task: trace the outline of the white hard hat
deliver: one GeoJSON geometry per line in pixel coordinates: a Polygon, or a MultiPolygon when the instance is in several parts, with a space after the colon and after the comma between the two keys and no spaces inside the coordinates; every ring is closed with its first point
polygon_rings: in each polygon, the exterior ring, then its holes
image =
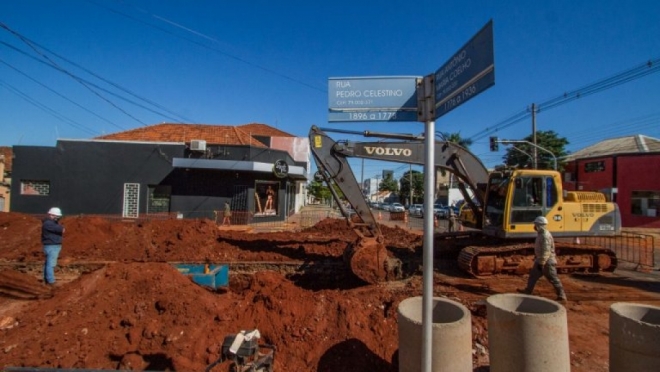
{"type": "Polygon", "coordinates": [[[55,207],[50,209],[49,208],[48,214],[51,215],[58,217],[60,217],[62,216],[62,212],[61,212],[60,208],[55,207]]]}
{"type": "Polygon", "coordinates": [[[543,216],[538,216],[534,221],[535,224],[542,225],[546,225],[548,224],[548,220],[543,216]]]}

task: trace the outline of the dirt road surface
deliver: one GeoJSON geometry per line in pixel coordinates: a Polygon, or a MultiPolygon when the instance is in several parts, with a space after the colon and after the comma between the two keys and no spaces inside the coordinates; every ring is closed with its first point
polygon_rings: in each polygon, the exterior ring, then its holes
{"type": "MultiPolygon", "coordinates": [[[[327,219],[303,231],[255,233],[238,229],[221,229],[210,220],[112,221],[96,217],[66,217],[61,221],[67,229],[56,275],[58,282],[54,289],[46,288],[41,281],[43,256],[40,243],[40,221],[33,216],[0,212],[0,366],[173,371],[202,371],[220,356],[224,336],[244,330],[260,329],[260,342],[276,346],[274,371],[398,371],[397,306],[405,298],[422,295],[421,270],[411,266],[408,279],[368,286],[349,273],[341,258],[348,245],[358,238],[341,219],[327,219]],[[230,266],[230,286],[215,291],[196,284],[170,265],[177,262],[202,263],[224,263],[230,266]]],[[[655,274],[620,271],[607,275],[561,275],[569,297],[567,307],[572,371],[608,371],[608,333],[609,305],[620,301],[660,305],[660,287],[655,274]]],[[[488,327],[483,300],[493,294],[513,292],[524,285],[527,277],[505,276],[477,279],[460,272],[452,261],[438,260],[433,288],[434,296],[444,296],[466,305],[472,312],[474,371],[488,371],[488,327]]],[[[421,258],[422,236],[400,228],[382,225],[388,250],[409,258],[421,258]]],[[[534,294],[554,298],[552,287],[541,279],[534,294]]],[[[228,371],[227,361],[215,367],[212,371],[228,371]]]]}

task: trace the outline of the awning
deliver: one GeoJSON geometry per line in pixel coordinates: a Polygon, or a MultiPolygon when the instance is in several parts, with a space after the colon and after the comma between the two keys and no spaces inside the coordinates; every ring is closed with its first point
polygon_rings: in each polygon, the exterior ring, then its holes
{"type": "MultiPolygon", "coordinates": [[[[249,161],[223,160],[192,158],[174,158],[172,163],[173,167],[178,168],[204,169],[227,170],[233,171],[256,172],[273,174],[273,164],[269,163],[249,161]]],[[[290,165],[288,168],[288,177],[296,179],[307,179],[306,176],[305,168],[300,166],[294,166],[290,165]]]]}

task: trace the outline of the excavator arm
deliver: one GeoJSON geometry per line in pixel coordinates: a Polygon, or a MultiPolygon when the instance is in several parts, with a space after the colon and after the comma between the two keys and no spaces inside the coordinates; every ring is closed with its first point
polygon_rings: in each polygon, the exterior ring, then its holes
{"type": "MultiPolygon", "coordinates": [[[[382,233],[348,162],[348,158],[361,158],[413,164],[424,164],[424,144],[421,138],[406,135],[364,132],[364,136],[404,139],[412,139],[407,142],[361,142],[335,141],[326,134],[323,129],[314,126],[310,129],[309,136],[312,153],[318,169],[316,177],[325,181],[343,213],[347,218],[349,224],[359,236],[358,241],[350,248],[345,256],[348,260],[354,274],[366,282],[374,283],[400,277],[401,263],[387,254],[382,233]],[[336,184],[362,221],[352,219],[332,186],[336,184]]],[[[488,173],[481,161],[461,146],[450,142],[437,142],[435,152],[435,166],[454,174],[459,181],[459,188],[468,204],[472,208],[480,226],[486,186],[488,181],[488,173]],[[466,188],[473,190],[475,202],[466,188]]]]}
{"type": "MultiPolygon", "coordinates": [[[[313,155],[320,171],[325,172],[327,177],[335,182],[350,203],[366,224],[376,225],[375,220],[360,190],[359,185],[348,163],[347,158],[357,158],[423,165],[425,152],[423,138],[407,135],[367,132],[362,133],[367,136],[405,139],[409,137],[413,141],[403,142],[353,142],[347,141],[335,142],[320,128],[313,126],[310,131],[309,136],[313,155]]],[[[435,166],[455,175],[458,181],[458,187],[477,219],[477,226],[480,230],[483,226],[482,215],[482,209],[485,204],[485,192],[488,181],[488,171],[481,161],[468,150],[457,144],[450,142],[436,142],[435,155],[435,166]],[[473,196],[468,192],[468,188],[474,192],[473,196]]]]}
{"type": "Polygon", "coordinates": [[[326,134],[316,127],[312,127],[310,134],[310,141],[312,149],[312,153],[318,169],[317,177],[321,177],[329,187],[330,191],[342,212],[347,218],[349,223],[360,237],[370,237],[382,242],[382,234],[370,209],[362,193],[358,182],[344,154],[336,151],[338,144],[326,134]],[[349,214],[332,185],[336,184],[355,211],[360,218],[362,222],[357,222],[350,218],[349,214]]]}

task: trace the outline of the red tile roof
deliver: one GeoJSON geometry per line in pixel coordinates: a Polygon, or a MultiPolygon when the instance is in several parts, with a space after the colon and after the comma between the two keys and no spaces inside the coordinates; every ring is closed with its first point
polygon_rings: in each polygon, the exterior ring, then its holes
{"type": "MultiPolygon", "coordinates": [[[[11,173],[12,169],[12,156],[13,152],[11,147],[0,147],[0,155],[4,155],[5,171],[11,173]]],[[[4,175],[0,175],[0,180],[1,182],[3,178],[2,176],[4,175]]]]}
{"type": "Polygon", "coordinates": [[[188,143],[192,140],[204,140],[209,144],[248,145],[256,147],[267,147],[265,144],[255,139],[254,136],[275,137],[295,137],[290,134],[264,124],[254,123],[237,126],[194,124],[181,124],[163,123],[96,137],[94,139],[107,140],[138,141],[155,142],[181,142],[188,143]]]}

